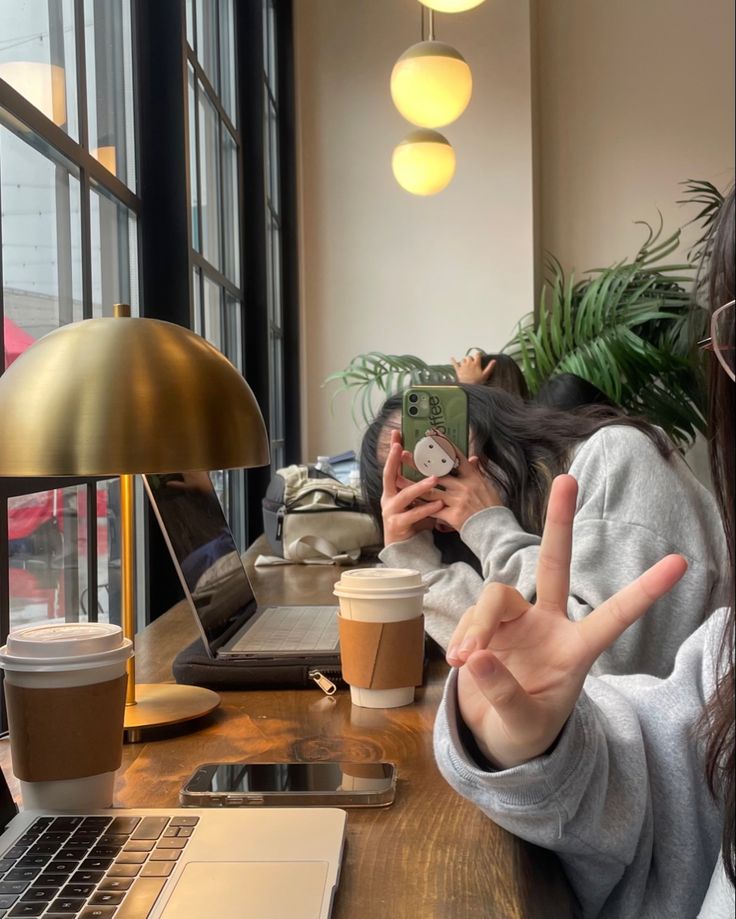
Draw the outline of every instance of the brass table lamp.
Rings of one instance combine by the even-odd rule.
[[[252,391],[240,373],[218,350],[198,335],[178,325],[147,318],[131,318],[128,306],[116,305],[114,318],[90,319],[60,327],[31,345],[0,377],[0,476],[25,477],[121,477],[121,596],[123,631],[130,639],[135,639],[133,475],[260,466],[270,461],[265,423]],[[130,659],[125,726],[127,739],[136,740],[144,729],[187,721],[209,713],[219,704],[219,696],[210,690],[177,684],[135,684],[134,658]]]

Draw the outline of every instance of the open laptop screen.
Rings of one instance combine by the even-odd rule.
[[[144,482],[185,591],[192,603],[213,656],[223,639],[236,631],[255,611],[254,595],[221,506],[207,472],[196,472],[144,476]]]

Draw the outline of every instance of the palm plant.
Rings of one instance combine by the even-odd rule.
[[[341,385],[333,393],[333,400],[342,392],[349,391],[353,393],[351,408],[353,418],[357,426],[370,423],[375,414],[376,402],[404,389],[413,384],[426,383],[457,383],[456,374],[451,364],[438,365],[428,364],[420,358],[412,355],[394,355],[377,352],[369,352],[355,356],[345,369],[331,373],[323,383],[337,382]]]
[[[573,275],[567,277],[556,258],[548,258],[548,278],[542,290],[538,316],[523,319],[505,350],[520,363],[532,395],[537,392],[545,381],[558,373],[571,372],[594,384],[629,413],[640,415],[661,426],[677,443],[686,444],[705,428],[705,405],[700,364],[693,352],[692,343],[699,330],[693,325],[699,314],[693,311],[689,288],[694,278],[693,263],[661,264],[679,246],[680,230],[662,240],[662,222],[656,231],[647,225],[647,237],[633,260],[590,272],[592,276],[576,282]]]

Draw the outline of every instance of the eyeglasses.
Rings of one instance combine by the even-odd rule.
[[[736,381],[736,371],[735,367],[736,349],[734,338],[734,329],[735,307],[736,301],[732,300],[715,311],[711,318],[710,337],[698,342],[699,347],[713,351],[717,359],[732,381]]]

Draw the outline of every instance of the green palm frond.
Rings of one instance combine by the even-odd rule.
[[[341,392],[352,391],[351,412],[356,425],[367,424],[372,420],[378,407],[376,403],[412,384],[428,383],[456,383],[456,376],[453,368],[450,364],[437,365],[429,364],[414,355],[394,355],[377,352],[371,352],[355,356],[344,369],[330,374],[325,380],[323,385],[333,382],[340,384],[333,394],[333,401]]]
[[[677,443],[690,443],[698,431],[704,431],[704,399],[701,375],[692,351],[693,334],[691,296],[684,285],[691,285],[695,274],[692,264],[661,264],[679,245],[680,231],[664,238],[661,218],[656,230],[644,223],[648,235],[633,260],[591,271],[592,276],[576,282],[572,276],[567,277],[557,259],[547,259],[547,280],[542,291],[538,319],[529,316],[521,322],[505,350],[521,364],[531,392],[536,393],[547,379],[558,373],[571,372],[589,381],[629,412],[643,415],[664,428]]]

